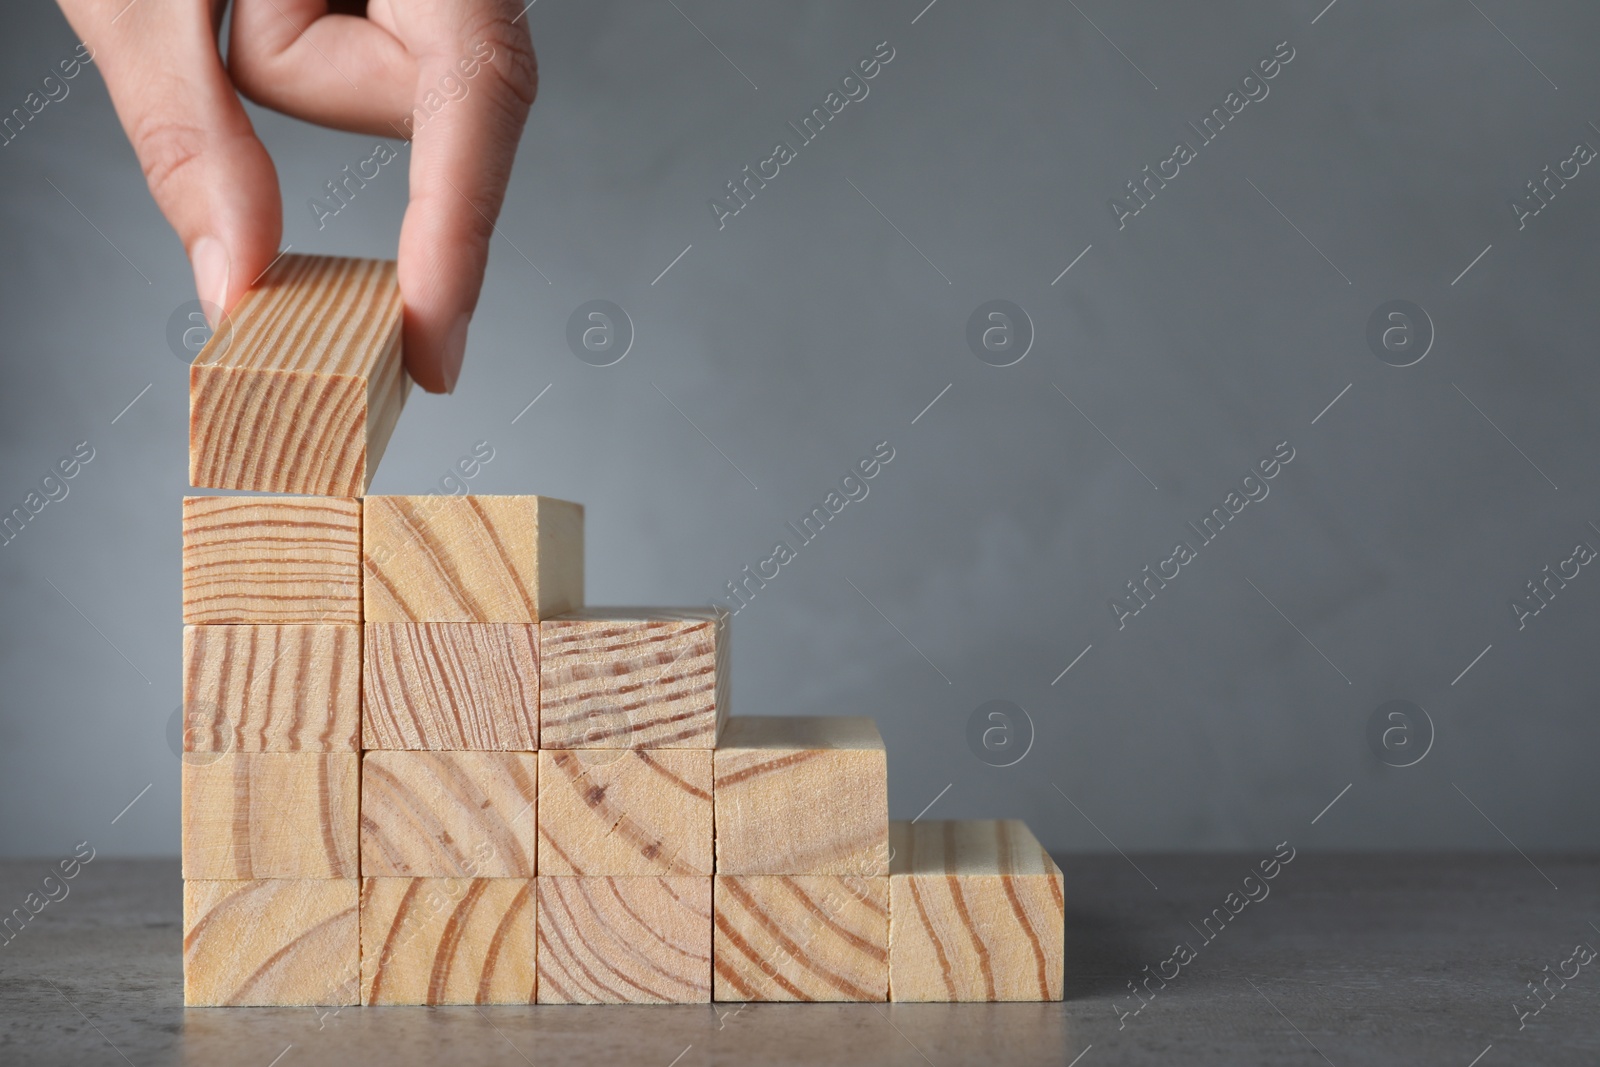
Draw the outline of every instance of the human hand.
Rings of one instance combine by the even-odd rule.
[[[314,123],[348,131],[411,139],[410,196],[399,239],[398,274],[403,300],[406,368],[424,390],[452,391],[461,370],[469,319],[478,301],[493,229],[538,78],[531,40],[513,0],[235,0],[227,65],[222,62],[217,42],[225,0],[58,0],[74,29],[89,46],[157,202],[188,250],[200,299],[228,310],[277,256],[282,233],[282,207],[275,169],[239,101],[239,92],[256,103]]]

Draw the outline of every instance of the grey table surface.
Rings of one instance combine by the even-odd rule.
[[[1209,942],[1198,929],[1261,860],[1248,855],[1060,856],[1066,879],[1066,996],[1062,1003],[999,1005],[714,1005],[659,1007],[540,1007],[184,1009],[181,999],[181,898],[177,861],[96,859],[78,874],[65,898],[50,902],[0,949],[0,1064],[233,1064],[280,1067],[320,1064],[605,1064],[682,1067],[711,1063],[1048,1064],[1406,1064],[1476,1065],[1600,1063],[1600,962],[1571,964],[1576,944],[1600,946],[1600,856],[1313,854],[1302,851]],[[0,902],[8,910],[38,888],[49,863],[0,863]],[[1195,957],[1141,1009],[1128,984],[1161,967],[1182,941]],[[1570,980],[1551,978],[1539,1013],[1527,984],[1563,970]]]

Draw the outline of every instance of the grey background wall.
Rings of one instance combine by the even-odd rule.
[[[372,490],[425,492],[480,440],[495,449],[471,491],[549,493],[587,504],[590,602],[710,603],[883,440],[895,459],[734,618],[737,712],[873,714],[888,741],[894,816],[1021,815],[1053,849],[1388,848],[1592,849],[1600,835],[1596,777],[1600,578],[1584,567],[1521,630],[1509,602],[1585,542],[1598,547],[1594,265],[1600,174],[1587,165],[1521,226],[1509,203],[1582,142],[1600,147],[1595,10],[1580,3],[1110,3],[602,4],[541,0],[528,10],[543,73],[456,396],[413,395]],[[158,216],[93,68],[0,151],[0,506],[19,506],[52,464],[87,440],[95,458],[0,554],[0,855],[53,854],[86,837],[108,855],[177,852],[178,767],[168,730],[179,696],[179,500],[186,490],[186,367],[167,344],[168,317],[194,295],[182,249]],[[407,192],[403,166],[388,167],[320,230],[306,202],[374,143],[255,111],[285,192],[286,241],[298,251],[390,256]],[[54,7],[31,0],[0,32],[0,111],[15,107],[76,41]],[[592,298],[626,308],[636,338],[622,362],[595,368],[568,350],[567,317]],[[992,298],[1025,308],[1035,336],[1025,359],[996,368],[968,349],[967,319]],[[1393,298],[1421,305],[1435,335],[1420,363],[1391,367],[1367,343],[1368,317]],[[967,742],[973,710],[993,699],[1024,708],[1033,737],[1020,763],[992,767]],[[1295,457],[1211,544],[1188,530],[1283,441]],[[895,56],[811,144],[788,131],[884,40]],[[1283,41],[1294,57],[1210,144],[1191,129]],[[707,201],[785,139],[798,157],[720,229]],[[1197,554],[1123,629],[1108,602],[1182,540]],[[1109,200],[1181,140],[1196,156],[1120,229]],[[1408,720],[1369,722],[1392,699],[1421,706]]]

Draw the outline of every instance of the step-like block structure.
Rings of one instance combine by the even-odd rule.
[[[582,506],[542,496],[362,496],[410,386],[401,368],[399,299],[392,264],[285,255],[233,312],[191,370],[191,481],[198,486],[311,496],[192,496],[183,501],[183,755],[184,995],[186,1005],[602,1004],[731,1001],[1045,1001],[1062,996],[1062,871],[1018,821],[889,823],[885,742],[869,717],[731,716],[729,617],[711,609],[586,607]]]

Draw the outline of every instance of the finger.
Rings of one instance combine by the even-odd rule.
[[[417,77],[415,61],[395,35],[375,20],[330,13],[327,0],[235,0],[227,66],[239,90],[254,102],[317,124],[355,132],[391,136],[409,110]]]
[[[199,298],[227,310],[275,258],[281,234],[281,205],[275,171],[226,74],[217,47],[211,7],[205,0],[144,0],[129,6],[100,4],[95,0],[62,0],[70,22],[93,51],[120,120],[131,141],[156,202],[184,244],[194,270]]]
[[[407,39],[419,59],[415,99],[407,125],[414,132],[410,177],[411,196],[400,233],[398,275],[405,306],[405,342],[408,371],[428,391],[453,391],[462,365],[468,324],[478,299],[493,233],[521,133],[537,85],[535,60],[525,23],[514,22],[518,7],[499,0],[459,1],[448,13],[450,24],[436,27],[428,51]]]

